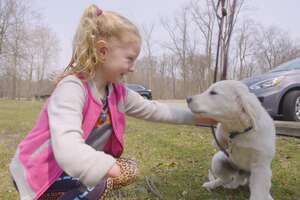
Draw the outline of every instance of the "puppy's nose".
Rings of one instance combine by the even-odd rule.
[[[192,101],[192,97],[187,97],[186,99],[187,103],[191,103]]]

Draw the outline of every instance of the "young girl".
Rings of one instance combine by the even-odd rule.
[[[72,60],[57,85],[53,93],[42,110],[35,126],[18,146],[17,151],[11,163],[10,168],[13,180],[19,192],[21,200],[51,199],[70,200],[88,199],[90,200],[103,199],[110,190],[126,185],[134,181],[137,173],[137,167],[135,162],[131,160],[120,158],[123,151],[123,137],[125,126],[125,114],[142,119],[163,122],[192,124],[196,122],[194,117],[188,109],[172,107],[158,102],[146,100],[133,91],[126,88],[122,82],[123,76],[134,71],[134,62],[139,54],[141,46],[141,38],[138,30],[129,20],[116,13],[102,10],[93,5],[85,10],[74,38]],[[198,123],[214,123],[208,119],[198,119]]]

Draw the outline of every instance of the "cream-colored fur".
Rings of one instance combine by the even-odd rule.
[[[210,190],[220,186],[233,189],[245,184],[249,184],[250,190],[250,200],[273,200],[270,194],[272,173],[271,168],[271,163],[275,154],[275,128],[273,120],[261,105],[256,96],[249,92],[248,88],[242,83],[238,81],[228,80],[218,82],[214,84],[203,93],[189,98],[188,103],[189,108],[196,114],[214,119],[220,122],[217,127],[216,136],[223,147],[229,154],[229,158],[221,151],[217,152],[212,158],[211,171],[209,171],[209,181],[203,184],[206,189]],[[253,127],[250,131],[238,135],[231,140],[228,134],[233,131],[243,132],[247,127]]]

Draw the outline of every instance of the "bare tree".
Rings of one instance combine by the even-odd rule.
[[[148,28],[146,25],[142,26],[142,32],[144,40],[144,44],[143,48],[145,56],[146,62],[146,70],[147,74],[146,77],[147,81],[147,85],[149,88],[153,88],[153,78],[155,70],[155,59],[153,53],[153,44],[154,44],[153,40],[152,36],[153,37],[154,24],[151,24]]]
[[[245,20],[241,23],[239,27],[237,27],[235,39],[236,43],[234,43],[235,45],[235,59],[233,59],[236,63],[236,64],[233,70],[234,73],[232,77],[236,79],[241,79],[246,77],[250,77],[254,72],[255,71],[254,60],[254,55],[256,50],[255,47],[256,42],[254,36],[256,32],[257,34],[258,29],[258,25],[252,20]]]
[[[169,57],[167,55],[163,54],[159,60],[158,63],[157,68],[157,72],[158,76],[155,76],[156,88],[158,91],[158,95],[156,96],[160,99],[161,99],[167,96],[166,92],[168,78],[167,77],[167,73],[169,61]]]
[[[44,90],[43,86],[44,80],[48,78],[47,74],[51,74],[55,67],[54,67],[57,63],[58,55],[60,50],[59,46],[59,42],[55,33],[48,27],[44,25],[35,25],[35,26],[27,30],[28,36],[26,50],[25,48],[26,54],[25,61],[23,64],[26,68],[22,70],[27,83],[27,94],[26,92],[27,97],[31,97],[33,94],[37,94]],[[33,85],[33,81],[37,81],[38,87],[34,88]]]
[[[207,65],[208,69],[212,67],[212,62],[213,60],[212,55],[213,50],[212,49],[214,30],[216,16],[214,13],[213,6],[211,0],[207,0],[203,3],[202,1],[196,0],[197,1],[192,1],[190,6],[191,10],[192,18],[195,23],[197,28],[199,29],[201,34],[205,41],[205,54],[203,54],[207,57],[206,60],[208,61]]]
[[[287,33],[276,27],[270,27],[266,29],[261,27],[262,32],[256,34],[257,43],[256,56],[257,62],[263,67],[262,71],[267,71],[284,62],[299,56],[300,55],[299,48],[299,43],[291,39],[291,38]]]
[[[214,12],[213,2],[211,0],[207,0],[203,1],[196,0],[192,1],[190,5],[192,18],[196,26],[200,32],[200,41],[204,41],[204,53],[201,55],[199,52],[192,60],[193,64],[192,69],[192,73],[194,77],[191,79],[197,81],[198,85],[196,92],[200,92],[207,88],[213,81],[212,72],[214,58],[213,60],[214,45],[213,47],[215,30],[215,26],[216,16]],[[197,38],[197,35],[193,36]]]
[[[172,97],[175,98],[177,98],[176,87],[177,77],[176,79],[177,75],[176,75],[177,73],[176,72],[178,68],[176,67],[178,64],[178,60],[173,57],[172,56],[170,62],[171,66],[170,64],[170,69],[172,80],[172,95],[173,93]]]
[[[34,37],[35,37],[37,41],[35,42],[38,44],[36,48],[39,53],[37,55],[36,78],[39,83],[43,83],[43,80],[47,77],[45,77],[47,72],[49,72],[49,70],[55,64],[58,57],[59,49],[59,44],[58,40],[56,36],[48,27],[44,26],[39,26],[35,28],[34,33]],[[41,89],[36,92],[41,92]],[[42,87],[37,87],[40,88]]]
[[[219,32],[220,30],[219,37],[219,41],[218,46],[222,47],[221,48],[221,55],[220,62],[221,60],[222,71],[221,80],[223,80],[227,78],[228,65],[229,59],[229,54],[231,38],[237,18],[243,5],[244,1],[245,0],[218,0],[217,4],[213,3],[215,12],[217,16],[218,20]],[[215,78],[218,70],[218,66],[216,64],[215,74]],[[219,12],[219,7],[221,12],[220,14]]]
[[[176,100],[177,96],[176,89],[176,85],[178,74],[177,76],[178,72],[177,73],[178,69],[178,59],[174,56],[176,55],[169,55],[168,58],[168,70],[167,70],[169,75],[171,78],[171,92],[172,90],[171,98],[175,98]]]
[[[38,24],[42,24],[41,19],[34,16],[36,13],[28,6],[28,2],[19,0],[12,0],[8,1],[4,0],[0,0],[0,7],[1,11],[0,16],[0,43],[1,47],[0,58],[0,77],[5,85],[2,85],[1,92],[2,96],[8,96],[13,99],[26,96],[29,97],[32,89],[31,84],[33,81],[37,79],[42,81],[45,77],[47,71],[57,58],[59,52],[57,36],[48,28],[44,25],[36,25]]]
[[[218,26],[222,27],[220,33],[220,66],[222,66],[221,73],[216,70],[215,75],[224,79],[228,77],[238,79],[242,79],[257,73],[268,70],[285,61],[291,59],[300,55],[299,41],[294,40],[281,30],[277,28],[273,29],[260,26],[253,20],[242,18],[241,14],[242,6],[244,9],[244,0],[220,0],[218,5],[211,0],[201,1],[194,0],[178,12],[172,21],[162,20],[162,26],[167,32],[171,42],[162,43],[163,55],[153,56],[153,42],[149,42],[153,31],[151,28],[146,30],[145,39],[145,56],[138,61],[138,72],[134,76],[134,81],[142,83],[149,83],[151,78],[152,88],[158,98],[182,98],[192,93],[196,93],[201,92],[205,89],[212,83],[213,75],[213,55],[218,54],[213,50],[217,32],[214,26],[214,20],[218,17]],[[149,66],[152,62],[151,68],[153,71],[149,72]],[[219,21],[223,16],[223,24]]]
[[[25,20],[27,12],[27,7],[22,3],[24,2],[16,1],[13,5],[11,17],[12,17],[12,22],[11,20],[12,25],[8,31],[7,45],[8,53],[9,57],[8,58],[10,65],[9,75],[11,79],[11,88],[12,92],[10,97],[14,99],[18,96],[19,98],[19,92],[17,89],[18,85],[18,81],[20,74],[19,75],[20,71],[19,69],[21,62],[21,61],[24,57],[24,51],[26,39],[25,36]]]
[[[7,37],[7,32],[10,25],[10,23],[12,16],[13,9],[14,3],[14,1],[10,0],[0,0],[0,56],[2,53],[2,51],[4,43]]]
[[[189,32],[189,14],[188,16],[189,11],[188,7],[184,7],[181,11],[182,12],[178,13],[174,19],[174,20],[172,25],[172,22],[167,22],[166,20],[162,20],[162,24],[169,36],[171,41],[169,44],[164,44],[165,47],[178,57],[178,62],[180,66],[181,70],[181,74],[183,81],[183,89],[182,93],[185,97],[188,93],[189,89],[187,82],[189,78],[190,69],[188,64],[187,61],[188,56],[190,56],[194,54],[195,48],[195,41],[191,39]]]

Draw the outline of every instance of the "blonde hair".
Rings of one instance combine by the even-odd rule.
[[[73,49],[72,56],[71,60],[69,64],[66,68],[63,74],[58,78],[57,82],[66,76],[71,74],[80,75],[87,79],[94,77],[97,66],[101,65],[102,61],[99,57],[96,50],[95,46],[96,42],[100,39],[106,40],[108,42],[112,40],[117,40],[121,42],[137,41],[139,42],[141,41],[141,37],[137,27],[126,18],[114,12],[110,11],[106,11],[104,12],[95,5],[92,5],[86,8],[80,20],[80,22],[74,37],[73,40]]]

